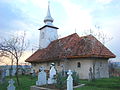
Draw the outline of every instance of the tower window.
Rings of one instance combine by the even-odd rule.
[[[79,61],[77,64],[78,69],[79,68],[81,67],[81,63]]]

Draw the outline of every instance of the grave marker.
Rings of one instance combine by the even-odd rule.
[[[72,71],[70,69],[67,74],[68,74],[67,83],[67,90],[73,90],[73,79],[71,75],[72,75]]]
[[[56,78],[55,80],[56,73],[57,73],[54,65],[52,65],[50,71],[48,80],[48,84],[51,84],[56,83]]]
[[[8,81],[9,85],[7,88],[7,90],[15,90],[15,86],[12,84],[16,83],[12,80],[14,79],[10,79],[10,81]]]
[[[38,81],[36,81],[36,85],[40,85],[38,86],[43,85],[47,84],[47,80],[46,75],[47,77],[45,70],[44,72],[45,68],[43,67],[44,66],[40,67],[40,71],[41,70],[38,74]]]

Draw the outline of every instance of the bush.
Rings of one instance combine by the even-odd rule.
[[[75,86],[79,84],[80,82],[79,75],[75,72],[74,71],[72,75],[73,79],[73,85]]]
[[[63,76],[62,73],[63,72],[61,72],[56,75],[56,79],[57,83],[56,81],[56,87],[60,89],[66,88],[66,86],[67,76]]]
[[[68,75],[64,76],[63,77],[62,72],[61,72],[57,74],[56,78],[57,84],[56,82],[56,87],[60,89],[66,88],[67,83],[67,79]],[[74,86],[79,84],[80,82],[79,81],[79,77],[76,72],[73,72],[72,76],[73,78],[73,84]]]

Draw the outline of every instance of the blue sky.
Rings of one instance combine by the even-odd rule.
[[[108,37],[112,37],[113,39],[106,43],[104,44],[117,56],[116,60],[120,59],[120,34],[119,27],[120,29],[119,23],[120,25],[120,0],[50,0],[50,6],[51,14],[54,19],[54,26],[56,26],[60,29],[58,31],[59,37],[63,37],[70,34],[74,33],[76,31],[80,36],[84,34],[84,31],[91,29],[95,32],[104,32],[107,36]],[[26,37],[30,42],[31,47],[35,48],[36,47],[38,46],[39,42],[39,33],[38,29],[44,25],[44,24],[43,20],[46,15],[47,11],[48,0],[0,0],[0,33],[5,36],[11,34],[22,34],[24,30],[26,33]],[[95,28],[95,24],[96,26],[100,26],[100,28],[99,30]]]

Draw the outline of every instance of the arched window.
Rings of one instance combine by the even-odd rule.
[[[78,69],[79,68],[81,67],[81,63],[79,61],[77,64]]]

